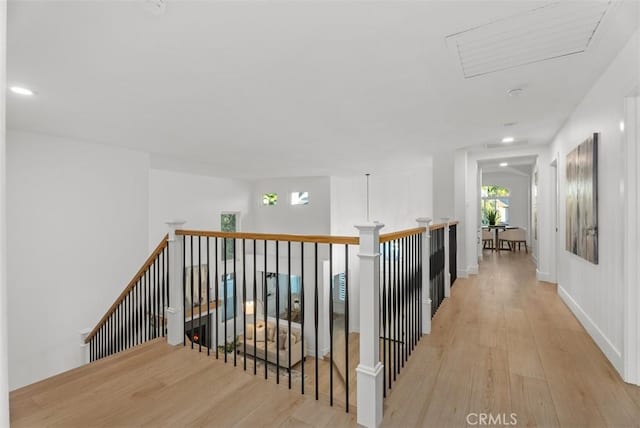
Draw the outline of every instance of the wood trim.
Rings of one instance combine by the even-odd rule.
[[[304,235],[282,234],[255,233],[239,232],[204,231],[192,230],[176,230],[176,235],[187,236],[216,237],[220,238],[241,239],[249,239],[273,241],[317,243],[330,244],[336,244],[359,245],[359,237],[355,236],[341,236],[319,235]]]
[[[414,235],[421,234],[426,232],[426,228],[422,227],[417,227],[419,228],[414,228],[401,231],[384,234],[380,235],[380,243],[383,243],[403,238]]]
[[[151,254],[146,260],[143,265],[128,284],[98,323],[88,335],[85,339],[85,343],[89,343],[99,330],[106,322],[116,309],[120,303],[124,300],[153,263],[154,263],[159,254],[165,249],[167,245],[168,235],[166,235]]]
[[[455,221],[452,221],[448,223],[450,226],[454,225],[458,225],[459,223],[459,221],[457,220],[453,220]]]
[[[429,226],[429,230],[431,231],[435,231],[436,230],[445,228],[448,225],[445,223],[439,223],[437,224],[433,224]]]

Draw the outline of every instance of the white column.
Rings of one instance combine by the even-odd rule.
[[[8,327],[7,310],[8,304],[7,300],[6,261],[6,177],[6,135],[5,120],[6,86],[6,12],[7,2],[3,0],[0,4],[0,427],[9,427],[9,390],[8,367]]]
[[[167,341],[169,345],[178,345],[184,343],[184,311],[183,306],[184,298],[183,294],[184,254],[183,240],[175,235],[175,231],[183,226],[186,222],[177,220],[166,222],[169,228],[168,239],[169,259],[168,263],[169,269],[169,301],[172,305],[167,307],[166,311],[167,315]]]
[[[80,331],[80,342],[81,354],[82,364],[88,364],[90,361],[90,348],[89,343],[85,343],[86,338],[91,331],[92,330],[88,328]]]
[[[430,236],[431,238],[429,227],[433,219],[427,218],[418,218],[416,220],[420,227],[426,228],[426,231],[423,235],[422,260],[422,330],[423,334],[430,334],[431,328],[431,307],[432,303],[430,297]]]
[[[445,225],[444,232],[445,250],[445,258],[444,281],[445,279],[444,288],[444,297],[450,297],[451,279],[449,269],[449,250],[450,246],[449,241],[449,233],[450,229],[449,222],[450,218],[442,218],[443,222]]]
[[[359,231],[360,291],[360,362],[356,369],[357,375],[357,423],[369,428],[376,428],[381,425],[383,414],[383,384],[384,368],[380,361],[379,348],[379,304],[380,274],[379,231],[385,225],[378,223],[372,223],[363,225],[355,226]]]

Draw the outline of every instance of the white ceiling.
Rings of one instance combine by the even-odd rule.
[[[445,36],[526,12],[549,2],[510,1],[431,2],[397,1],[307,1],[167,2],[165,14],[152,14],[148,2],[53,2],[11,1],[8,12],[8,83],[25,85],[39,92],[35,98],[20,98],[12,94],[8,99],[8,127],[116,145],[151,152],[155,163],[197,165],[215,175],[254,176],[314,175],[334,173],[374,171],[381,168],[415,163],[434,152],[498,142],[507,133],[530,144],[546,144],[638,26],[638,2],[616,2],[609,8],[586,52],[465,79],[457,56],[447,46]],[[515,86],[526,89],[520,97],[509,97],[506,92]],[[505,129],[507,122],[518,122]]]

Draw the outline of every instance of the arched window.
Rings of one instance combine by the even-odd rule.
[[[501,186],[491,185],[486,186],[482,186],[481,193],[482,199],[481,203],[482,225],[509,224],[509,199],[510,193],[509,189]]]

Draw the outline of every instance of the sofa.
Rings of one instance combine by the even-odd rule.
[[[279,328],[280,340],[276,341],[276,324],[275,320],[268,320],[265,328],[265,321],[257,321],[255,329],[253,324],[247,324],[246,333],[246,356],[250,356],[274,364],[279,363],[280,367],[289,368],[289,347],[291,351],[291,359],[290,366],[292,367],[301,361],[303,357],[302,343],[302,334],[300,326],[292,323],[291,330],[291,344],[289,340],[288,326],[287,322],[280,322]],[[239,354],[244,354],[244,335],[238,335],[239,346],[236,348]],[[256,345],[254,349],[254,337],[255,336]]]

